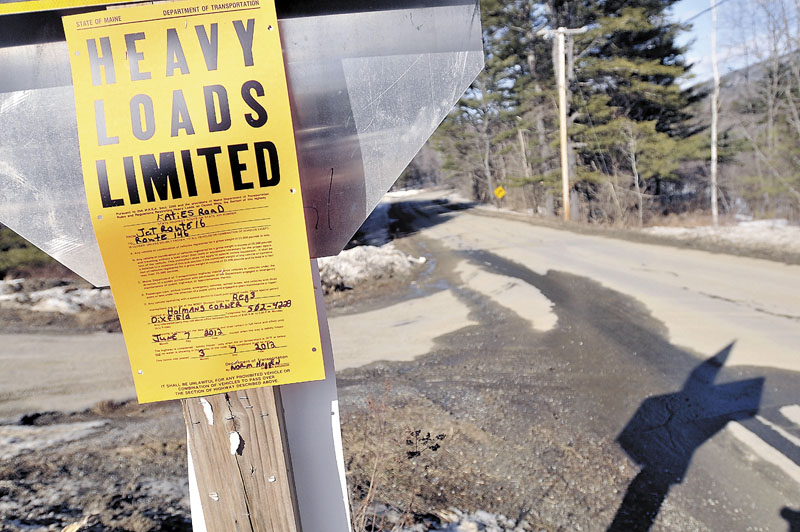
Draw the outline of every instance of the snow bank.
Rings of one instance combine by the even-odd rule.
[[[419,523],[401,528],[400,532],[526,532],[532,530],[540,532],[537,528],[531,528],[529,523],[523,519],[517,522],[502,515],[480,510],[472,513],[463,512],[455,508],[448,510],[435,512],[441,521],[440,525],[432,525],[428,523]],[[391,517],[399,517],[399,512],[396,516],[388,516],[392,521]]]
[[[425,263],[425,257],[417,259],[408,255],[397,249],[390,243],[381,247],[371,246],[361,246],[342,251],[339,255],[332,257],[319,258],[319,265],[322,284],[325,293],[352,288],[360,284],[374,280],[401,277],[410,274],[414,265]]]
[[[56,312],[64,314],[75,314],[87,310],[101,310],[116,308],[109,288],[96,289],[78,288],[74,286],[65,285],[34,291],[25,291],[24,287],[25,283],[22,278],[9,281],[0,281],[0,308],[24,308],[30,310],[42,312]]]
[[[91,435],[106,425],[108,421],[90,421],[74,423],[39,426],[0,425],[0,460],[9,460],[19,455],[81,439]]]
[[[390,191],[385,194],[385,198],[399,198],[404,199],[409,197],[418,195],[425,191],[425,189],[406,189],[404,190],[400,190]]]
[[[368,512],[374,523],[381,524],[373,529],[377,532],[397,531],[403,532],[547,532],[547,530],[533,527],[523,516],[517,521],[500,514],[496,514],[481,510],[473,512],[465,512],[455,508],[434,510],[431,514],[410,516],[398,509],[382,503],[373,503],[369,508]],[[417,522],[411,525],[401,525],[410,517],[416,517]]]
[[[800,253],[800,227],[791,225],[785,220],[759,220],[757,221],[743,221],[735,225],[715,227],[708,226],[698,227],[678,227],[658,226],[642,229],[645,233],[676,238],[684,240],[709,240],[717,242],[722,242],[744,247],[762,247],[777,248],[793,252]]]

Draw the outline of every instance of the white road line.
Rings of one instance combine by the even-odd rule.
[[[774,465],[780,469],[796,482],[800,485],[800,467],[787,457],[771,446],[754,433],[739,423],[737,422],[732,422],[727,425],[728,432],[745,444],[757,455],[764,460]]]
[[[784,438],[789,441],[796,446],[800,448],[800,438],[796,437],[779,426],[760,416],[756,416],[756,419],[771,429],[779,434]]]
[[[800,426],[800,405],[789,405],[789,406],[780,407],[779,411],[783,416],[797,425]]]

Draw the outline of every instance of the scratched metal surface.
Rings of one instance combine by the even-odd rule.
[[[479,5],[469,0],[443,0],[425,8],[404,0],[408,8],[383,10],[373,7],[362,11],[359,2],[335,2],[325,8],[330,14],[311,16],[289,10],[279,22],[292,104],[311,256],[337,255],[483,67]],[[97,286],[108,284],[86,205],[80,167],[70,72],[59,12],[0,16],[0,221]]]

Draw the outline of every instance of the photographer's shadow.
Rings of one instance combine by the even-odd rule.
[[[785,506],[781,511],[780,514],[787,522],[789,525],[789,532],[800,532],[800,511],[794,510]]]
[[[691,373],[680,391],[646,398],[617,439],[618,443],[642,469],[632,481],[611,525],[606,532],[646,532],[651,528],[672,485],[682,483],[695,450],[726,426],[728,422],[753,417],[758,411],[765,378],[758,378],[714,385],[714,380],[725,362],[732,348],[732,344],[696,367]]]

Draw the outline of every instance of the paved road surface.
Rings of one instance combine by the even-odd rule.
[[[0,334],[0,367],[4,368],[0,376],[0,418],[12,418],[25,413],[48,411],[79,411],[104,400],[123,400],[136,397],[122,334],[93,333],[76,335],[70,334]]]
[[[690,515],[698,530],[786,530],[795,525],[800,494],[800,266],[581,235],[444,207],[423,197],[394,205],[392,215],[401,219],[400,227],[428,242],[433,261],[452,267],[449,283],[481,294],[528,321],[530,328],[551,332],[541,337],[550,355],[561,350],[569,369],[559,376],[573,402],[576,430],[596,431],[616,441],[642,469],[630,484],[613,522],[594,525],[613,531],[649,530],[663,504],[670,505],[672,515]],[[398,346],[397,353],[385,357],[393,360],[405,352],[403,324],[408,320],[401,305],[384,311],[383,323],[398,325],[397,335],[388,326],[381,343]],[[333,326],[334,348],[343,361],[364,347],[337,335]],[[517,407],[510,401],[494,408],[512,410]],[[425,321],[424,311],[414,318]]]

